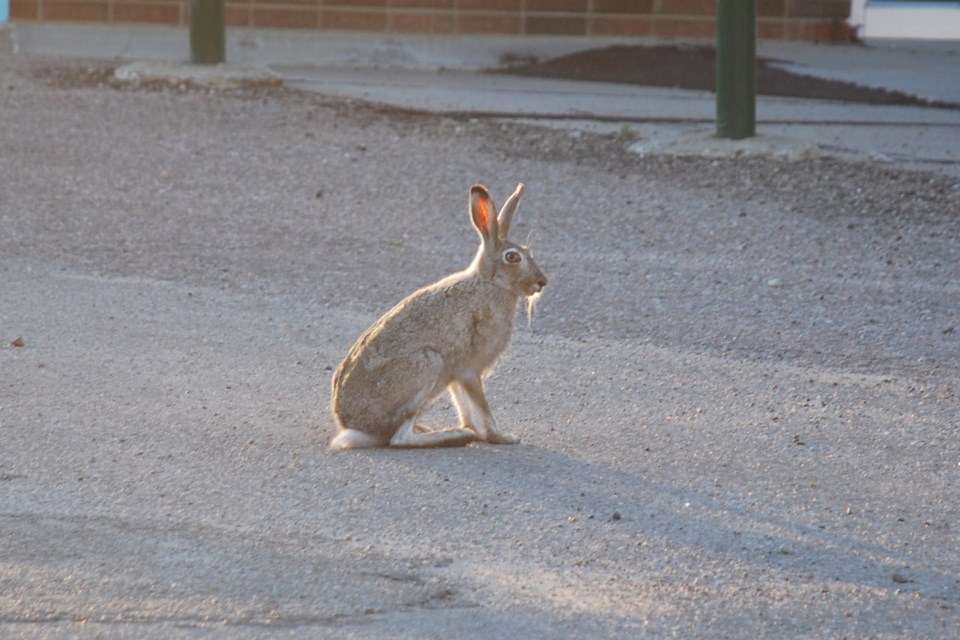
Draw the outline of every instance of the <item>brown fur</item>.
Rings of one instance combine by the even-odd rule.
[[[505,240],[523,186],[519,186],[496,219],[491,212],[496,211],[486,189],[476,184],[470,191],[470,216],[481,238],[481,247],[470,266],[404,298],[360,336],[335,372],[332,381],[332,408],[340,433],[330,445],[336,449],[366,446],[456,446],[477,438],[492,442],[518,442],[518,438],[497,431],[483,392],[482,379],[509,344],[519,299],[540,292],[547,280],[530,255],[529,249]],[[449,387],[462,421],[458,428],[437,431],[415,424],[415,418],[428,403]]]

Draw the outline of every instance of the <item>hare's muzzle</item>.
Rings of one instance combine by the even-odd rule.
[[[515,264],[520,267],[520,272],[516,274],[515,287],[519,291],[525,296],[532,296],[540,293],[547,284],[548,280],[545,274],[534,261],[525,247],[519,249],[508,249],[507,253],[512,252],[516,254],[515,260]],[[521,249],[525,252],[525,260],[521,253]],[[504,259],[509,263],[509,256]]]
[[[547,280],[546,276],[539,272],[535,277],[530,279],[527,284],[527,291],[526,295],[530,296],[531,295],[539,294],[547,284]]]

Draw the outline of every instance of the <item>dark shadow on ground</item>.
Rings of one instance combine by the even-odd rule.
[[[507,60],[498,72],[537,77],[617,83],[711,91],[716,90],[716,50],[709,46],[677,45],[645,46],[638,45],[620,45],[579,52],[544,61],[524,61],[516,65]],[[798,74],[776,66],[779,60],[757,57],[756,91],[760,95],[843,101],[883,105],[905,105],[960,109],[958,104],[929,100],[898,91],[870,87],[848,82]]]

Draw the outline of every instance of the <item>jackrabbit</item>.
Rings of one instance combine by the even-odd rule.
[[[335,450],[368,447],[431,447],[462,446],[476,440],[499,444],[518,444],[519,436],[498,431],[484,392],[483,378],[508,345],[519,300],[540,293],[548,281],[534,261],[528,247],[508,242],[507,235],[525,185],[519,184],[498,214],[487,188],[476,183],[469,190],[469,214],[482,243],[470,267],[408,295],[360,336],[333,375],[331,408],[340,431],[329,445]],[[460,427],[434,430],[416,423],[418,414],[445,389],[449,389],[460,419]]]

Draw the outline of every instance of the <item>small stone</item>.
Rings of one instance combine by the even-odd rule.
[[[12,347],[19,348],[25,347],[25,343],[22,337],[17,337],[10,343]]]
[[[611,517],[613,521],[617,521],[621,520],[622,517],[620,512],[618,511],[614,511]]]

